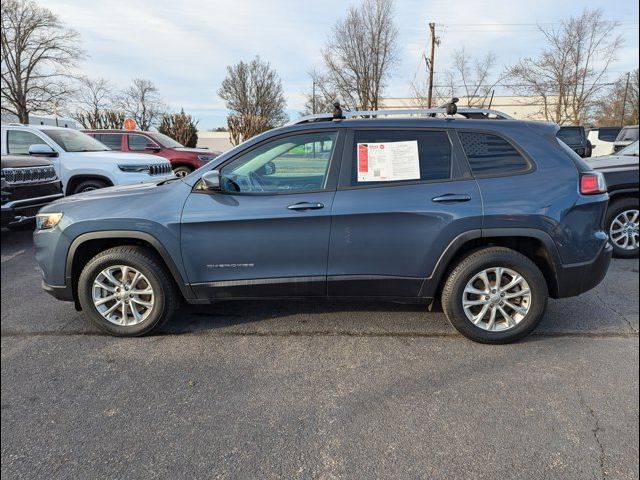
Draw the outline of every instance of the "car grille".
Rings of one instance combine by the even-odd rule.
[[[149,174],[152,175],[165,175],[171,173],[172,171],[171,165],[168,163],[164,164],[154,164],[149,166]]]
[[[54,167],[52,166],[42,166],[40,167],[16,168],[3,168],[1,172],[3,177],[8,184],[26,184],[46,182],[56,180],[57,178]]]

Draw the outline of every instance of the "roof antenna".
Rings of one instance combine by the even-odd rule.
[[[456,103],[459,101],[459,97],[453,97],[450,101],[450,102],[444,104],[441,108],[445,108],[446,110],[446,114],[449,115],[455,115],[457,112],[457,107]]]
[[[336,120],[345,119],[340,103],[340,102],[337,101],[333,103],[333,119]]]

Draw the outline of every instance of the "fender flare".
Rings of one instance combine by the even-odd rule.
[[[72,271],[73,261],[77,251],[80,246],[88,241],[94,240],[120,238],[131,238],[145,241],[151,245],[161,257],[185,299],[194,299],[195,297],[191,289],[185,281],[181,273],[170,254],[158,239],[152,235],[145,232],[126,230],[110,230],[108,231],[95,231],[82,234],[76,237],[72,242],[68,250],[67,254],[65,270],[65,283],[70,286],[73,286]]]

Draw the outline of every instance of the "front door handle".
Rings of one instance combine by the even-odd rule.
[[[447,194],[432,198],[432,202],[443,203],[457,203],[466,202],[471,200],[471,196],[464,194]]]
[[[324,205],[321,203],[302,202],[297,204],[289,205],[287,208],[290,210],[302,211],[307,210],[316,210],[324,208]]]

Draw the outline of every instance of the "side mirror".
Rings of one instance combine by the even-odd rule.
[[[160,149],[162,148],[157,145],[149,143],[145,146],[145,150],[149,150],[156,151],[162,150]]]
[[[206,189],[212,191],[222,191],[220,171],[216,169],[209,171],[204,174],[201,179]]]
[[[274,162],[270,161],[263,166],[264,175],[268,176],[276,173],[276,166]]]
[[[28,151],[29,155],[39,156],[52,157],[57,157],[58,153],[54,150],[47,144],[33,144],[29,146]]]

